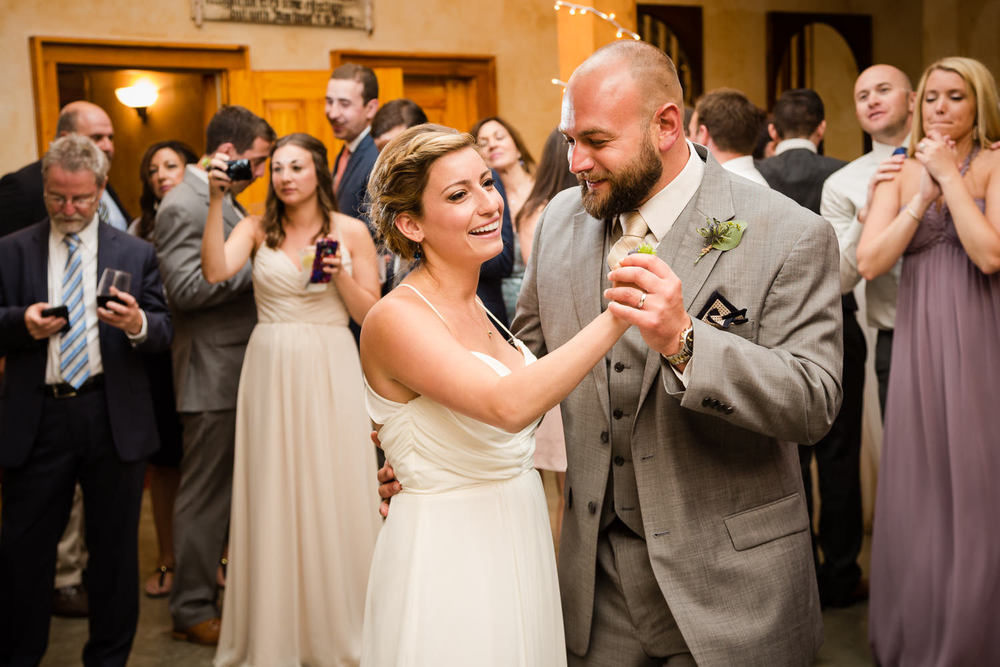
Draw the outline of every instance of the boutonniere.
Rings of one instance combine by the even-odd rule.
[[[706,218],[707,226],[697,229],[698,233],[705,238],[705,243],[694,263],[696,264],[714,248],[722,252],[730,250],[738,246],[740,242],[747,223],[739,220],[720,221],[714,218]]]
[[[634,249],[629,251],[628,254],[642,253],[643,254],[655,255],[656,251],[654,247],[648,243],[643,242],[638,246]]]

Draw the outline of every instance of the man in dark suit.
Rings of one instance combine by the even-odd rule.
[[[821,600],[824,606],[846,606],[867,598],[867,584],[862,578],[857,559],[861,549],[863,533],[860,474],[861,435],[865,361],[867,350],[864,336],[856,317],[857,304],[851,291],[842,294],[844,350],[843,365],[843,401],[841,409],[829,433],[813,447],[800,447],[800,461],[810,516],[813,517],[811,462],[815,454],[819,476],[820,513],[818,534],[814,535],[814,552]],[[844,166],[846,162],[819,155],[817,151],[826,128],[823,103],[815,91],[807,89],[785,91],[775,106],[769,131],[777,142],[775,156],[760,162],[758,169],[772,187],[814,212],[819,213],[824,183],[830,175]],[[823,563],[819,562],[816,546],[823,551]]]
[[[70,517],[59,546],[52,611],[55,615],[78,617],[87,615],[87,596],[81,580],[87,557],[83,534],[82,495],[77,488]],[[38,160],[0,179],[0,236],[22,229],[47,217],[47,211],[42,198],[42,161]],[[102,108],[86,101],[74,101],[66,105],[61,111],[57,124],[56,139],[72,132],[89,137],[104,152],[110,164],[114,156],[113,129],[109,116]],[[98,206],[99,219],[125,231],[131,218],[119,200],[110,183],[106,183],[102,199]]]
[[[164,351],[173,334],[152,245],[97,221],[108,168],[107,158],[89,138],[72,133],[55,141],[42,161],[43,191],[49,218],[0,240],[0,353],[7,357],[6,373],[0,393],[0,464],[4,469],[0,542],[0,665],[35,665],[46,651],[57,542],[68,517],[76,482],[82,486],[86,513],[86,540],[91,555],[85,579],[90,596],[90,637],[82,656],[85,665],[126,665],[138,618],[137,534],[145,460],[159,446],[148,379],[143,366],[142,353]],[[133,277],[128,291],[111,291],[120,301],[97,306],[98,276],[106,269],[123,270]],[[67,308],[63,316],[45,310],[60,304]]]
[[[370,124],[378,109],[378,83],[374,73],[370,68],[347,62],[333,71],[326,90],[325,105],[326,115],[336,137],[344,142],[333,169],[334,187],[339,210],[345,214],[369,222],[365,202],[367,183],[378,154],[370,129]]]
[[[0,237],[42,220],[48,215],[42,199],[42,178],[41,159],[15,171],[7,174],[0,179]],[[57,125],[56,138],[75,132],[91,138],[105,154],[110,162],[114,157],[113,129],[110,119],[102,108],[86,101],[76,101],[68,104],[62,109]],[[131,219],[111,185],[107,184],[101,199],[108,217],[107,222],[124,231]]]

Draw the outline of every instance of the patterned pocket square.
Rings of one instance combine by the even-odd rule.
[[[698,319],[720,329],[728,330],[731,325],[739,325],[747,322],[746,308],[738,309],[732,304],[718,291],[714,291],[697,316]]]

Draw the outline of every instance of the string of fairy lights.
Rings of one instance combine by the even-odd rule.
[[[567,8],[570,15],[578,15],[583,16],[589,13],[613,25],[616,29],[616,38],[619,39],[626,37],[636,40],[641,40],[640,35],[628,29],[617,21],[614,13],[605,13],[593,7],[560,0],[556,0],[553,8],[557,11],[563,8]],[[550,81],[555,85],[566,86],[566,82],[558,78],[554,78]]]

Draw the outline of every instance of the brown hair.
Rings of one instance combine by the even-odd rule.
[[[236,105],[227,105],[218,110],[209,122],[206,128],[206,155],[212,155],[217,151],[218,147],[227,142],[232,143],[237,153],[243,153],[249,149],[257,138],[263,139],[270,143],[275,141],[276,133],[266,120],[258,116],[244,107]]]
[[[379,239],[391,251],[405,260],[412,260],[419,251],[419,244],[405,237],[397,228],[395,223],[398,216],[404,214],[418,217],[422,215],[422,196],[427,183],[430,169],[439,158],[467,147],[476,147],[472,136],[447,127],[431,124],[422,124],[406,130],[388,143],[379,155],[368,183],[367,191],[371,206],[369,216]]]
[[[322,222],[320,230],[315,238],[319,238],[330,234],[332,214],[337,210],[332,177],[329,167],[326,147],[316,138],[304,133],[292,133],[277,140],[270,152],[269,156],[272,160],[276,150],[287,145],[293,145],[304,149],[311,153],[317,180],[317,203],[320,210]],[[285,204],[275,194],[272,178],[268,178],[268,188],[265,211],[261,221],[268,247],[277,248],[285,238],[285,231],[283,227],[283,221],[285,214]]]
[[[917,103],[921,106],[914,114],[910,142],[910,154],[915,154],[917,143],[926,135],[923,125],[922,107],[928,79],[931,73],[936,70],[951,71],[961,76],[975,100],[976,112],[973,128],[973,139],[982,146],[987,146],[1000,137],[1000,107],[996,82],[989,70],[978,60],[962,57],[946,57],[931,64],[924,72],[919,83],[917,93]]]
[[[765,126],[765,113],[755,105],[740,91],[729,88],[720,88],[704,95],[696,105],[697,123],[706,127],[713,142],[723,151],[749,155],[753,153],[761,128]]]
[[[558,129],[554,129],[547,138],[535,176],[535,182],[525,202],[518,213],[515,223],[515,229],[519,228],[522,218],[532,213],[545,204],[560,191],[578,185],[578,179],[569,169],[567,153],[568,145],[563,135]]]
[[[373,70],[365,66],[354,63],[344,63],[333,70],[330,79],[347,80],[353,80],[359,82],[362,86],[362,103],[366,104],[379,96],[379,88],[377,78]]]
[[[517,130],[507,122],[498,116],[490,116],[482,119],[476,123],[470,131],[471,136],[473,137],[477,146],[479,133],[483,125],[492,121],[497,123],[504,127],[513,140],[516,148],[520,155],[524,168],[529,174],[533,174],[535,169],[536,164],[534,159],[521,136]]]
[[[139,237],[150,241],[154,229],[156,210],[160,201],[156,196],[150,179],[149,170],[153,156],[162,149],[168,149],[174,152],[184,164],[191,164],[197,162],[197,154],[186,144],[176,140],[169,140],[153,143],[145,152],[140,163],[139,172],[142,188],[140,199],[141,214],[137,231]]]

